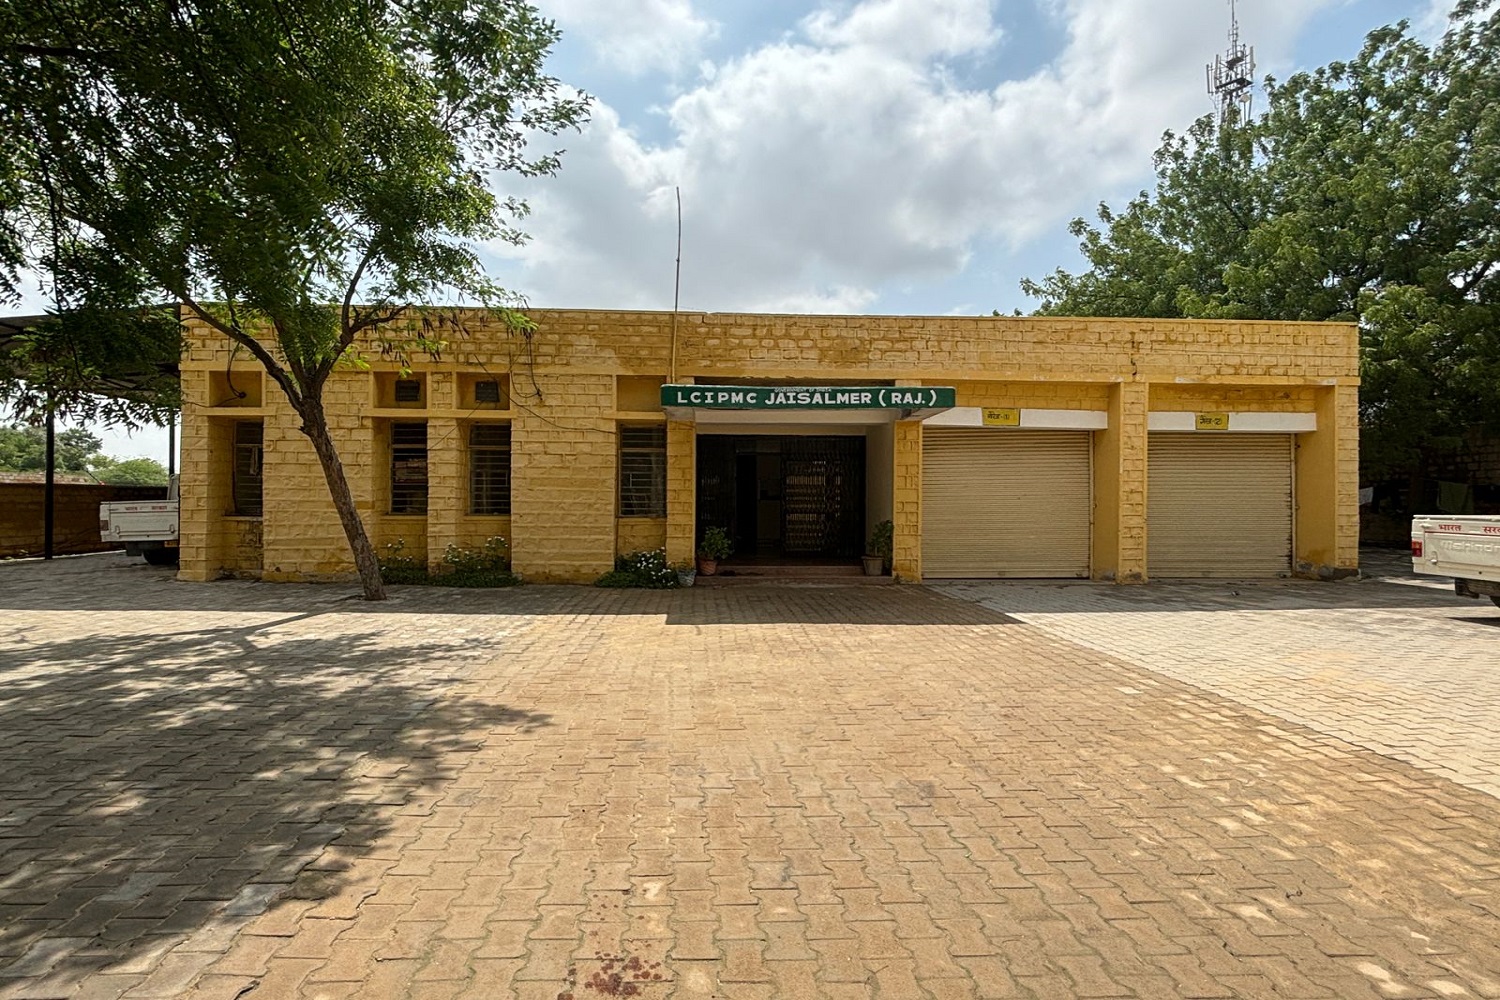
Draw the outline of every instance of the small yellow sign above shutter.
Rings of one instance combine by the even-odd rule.
[[[983,408],[982,415],[983,426],[1006,427],[1019,427],[1021,423],[1021,410],[1016,408]]]
[[[1215,413],[1200,413],[1196,415],[1196,429],[1202,431],[1228,431],[1230,426],[1230,414],[1222,412]]]

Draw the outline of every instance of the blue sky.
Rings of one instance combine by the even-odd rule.
[[[1150,156],[1165,129],[1182,129],[1212,107],[1204,88],[1204,65],[1227,44],[1228,0],[533,0],[565,33],[550,65],[554,76],[594,96],[593,121],[581,135],[568,136],[560,175],[524,185],[502,177],[496,186],[530,200],[529,245],[484,249],[493,274],[539,307],[671,308],[676,234],[674,188],[682,187],[684,226],[682,304],[685,309],[934,314],[1030,310],[1017,282],[1080,263],[1065,225],[1103,200],[1118,204],[1151,183]],[[1367,30],[1405,18],[1435,38],[1452,0],[1237,0],[1242,35],[1257,51],[1260,71],[1279,77],[1355,54]],[[105,433],[107,452],[165,456],[165,430],[126,435]]]
[[[1079,263],[1066,223],[1106,200],[1117,204],[1151,183],[1150,156],[1166,128],[1183,128],[1212,107],[1204,88],[1204,64],[1226,45],[1228,0],[609,0],[539,0],[566,33],[553,62],[557,76],[595,95],[595,119],[585,135],[570,138],[561,175],[523,189],[537,213],[527,223],[536,240],[520,254],[496,247],[494,271],[539,306],[670,308],[675,227],[672,189],[681,185],[684,203],[683,307],[692,309],[928,313],[1029,310],[1018,280]],[[1446,0],[1238,0],[1243,37],[1257,48],[1261,72],[1279,76],[1353,54],[1369,29],[1406,17],[1431,35],[1450,5]]]

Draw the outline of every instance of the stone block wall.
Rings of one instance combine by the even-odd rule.
[[[100,540],[99,505],[106,502],[163,499],[167,494],[167,487],[119,487],[100,484],[54,482],[54,555],[62,555],[104,551],[118,547]],[[37,482],[0,482],[0,558],[25,558],[43,555],[45,542],[44,521],[44,483]]]
[[[438,359],[412,358],[409,370],[426,384],[423,406],[399,410],[378,390],[398,371],[373,340],[359,345],[369,370],[340,370],[326,389],[329,421],[362,518],[376,543],[405,538],[408,552],[436,563],[447,544],[477,546],[494,533],[509,538],[515,569],[530,580],[588,582],[610,567],[616,553],[664,544],[672,561],[691,559],[696,538],[696,430],[690,422],[668,421],[667,518],[618,518],[618,424],[642,419],[655,382],[846,380],[956,386],[959,405],[1108,411],[1110,428],[1095,433],[1094,576],[1125,581],[1144,577],[1147,425],[1149,411],[1317,412],[1320,430],[1306,438],[1298,469],[1299,496],[1317,509],[1299,516],[1299,534],[1318,541],[1298,556],[1311,567],[1349,568],[1357,562],[1357,335],[1351,325],[1054,318],[817,316],[538,310],[529,335],[472,313]],[[183,369],[183,577],[201,580],[232,572],[279,580],[348,578],[353,566],[321,470],[287,402],[247,355],[202,325],[191,325]],[[905,580],[921,580],[921,423],[904,421],[894,425],[892,495],[896,573]],[[507,420],[512,426],[512,516],[478,518],[468,512],[467,432],[475,419]],[[428,427],[428,513],[420,518],[389,513],[389,424],[397,420],[425,420]],[[265,514],[256,525],[229,516],[232,420],[265,420]],[[503,380],[510,402],[481,411],[466,402],[464,388],[478,378]],[[244,399],[224,390],[254,384]]]

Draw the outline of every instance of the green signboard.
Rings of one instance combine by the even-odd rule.
[[[779,386],[664,385],[661,389],[661,403],[668,408],[751,410],[848,410],[871,409],[927,410],[951,408],[956,405],[956,390],[952,387],[839,386],[835,387]]]

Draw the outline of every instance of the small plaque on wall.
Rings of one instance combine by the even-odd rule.
[[[1200,431],[1228,431],[1230,426],[1230,414],[1223,412],[1201,413],[1196,415],[1196,429]]]
[[[1019,427],[1021,423],[1021,411],[1017,408],[983,408],[982,413],[983,426],[1004,427]]]

